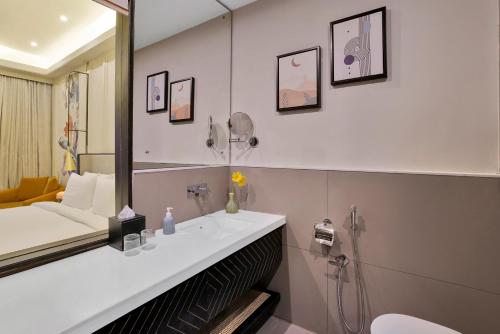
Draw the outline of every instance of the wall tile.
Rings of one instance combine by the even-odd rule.
[[[146,223],[148,227],[156,229],[161,228],[164,215],[168,206],[174,207],[174,215],[177,223],[213,212],[224,209],[227,199],[228,179],[229,167],[212,167],[197,169],[175,170],[152,173],[147,173],[135,174],[133,177],[133,207],[138,213],[146,215]],[[187,199],[186,192],[187,185],[207,182],[210,189],[210,193],[206,198],[192,199]]]
[[[349,231],[349,206],[354,203],[358,207],[360,230],[358,239],[365,285],[367,289],[370,321],[380,314],[395,312],[412,315],[442,324],[469,334],[499,332],[494,312],[500,308],[500,269],[494,256],[500,253],[500,180],[492,178],[461,177],[399,174],[232,167],[244,172],[249,178],[249,198],[240,205],[244,209],[287,215],[284,244],[284,259],[269,288],[281,293],[282,298],[275,315],[316,333],[343,333],[337,314],[334,267],[327,265],[326,251],[313,241],[311,225],[327,216],[334,221],[338,239],[329,256],[345,253],[352,258]],[[229,167],[182,171],[169,174],[161,173],[137,175],[134,180],[134,208],[148,215],[148,226],[155,224],[159,227],[166,205],[174,205],[179,221],[224,208],[229,180]],[[208,181],[212,191],[205,204],[185,199],[184,195],[187,184]],[[355,319],[355,293],[353,289],[354,277],[350,266],[344,291],[346,314],[351,321]]]
[[[276,291],[281,294],[281,300],[275,312],[276,316],[311,331],[320,334],[326,334],[327,324],[327,279],[326,272],[327,260],[326,256],[292,247],[288,247],[284,246],[283,256],[283,260],[269,287],[270,290]]]
[[[500,253],[500,179],[492,178],[349,172],[337,172],[333,171],[328,173],[328,207],[329,217],[335,221],[341,251],[351,256],[351,249],[349,233],[349,208],[351,204],[357,204],[360,224],[359,242],[360,256],[362,262],[456,283],[492,292],[500,293],[500,267],[492,264],[499,262],[497,258]]]
[[[370,265],[362,265],[361,268],[366,289],[367,301],[369,308],[367,324],[380,315],[390,313],[406,314],[444,325],[465,334],[482,334],[499,333],[498,312],[500,308],[500,296],[453,284],[377,267]],[[328,334],[344,333],[338,315],[336,300],[336,267],[330,265],[328,282],[329,300],[329,311]],[[351,323],[355,313],[355,278],[353,274],[353,266],[350,264],[347,278],[348,282],[344,283],[343,294],[344,306],[347,310]],[[369,333],[369,329],[365,333]]]
[[[323,171],[261,168],[239,168],[233,167],[232,170],[239,170],[244,172],[247,177],[249,188],[247,201],[241,202],[241,207],[245,209],[287,215],[287,227],[284,242],[291,246],[320,253],[325,251],[319,244],[314,242],[313,233],[313,224],[320,222],[326,217],[326,210],[327,172]]]

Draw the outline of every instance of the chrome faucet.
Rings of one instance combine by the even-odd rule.
[[[199,184],[189,185],[187,187],[187,197],[188,199],[202,197],[208,195],[209,191],[210,191],[207,183],[201,183],[203,184]]]

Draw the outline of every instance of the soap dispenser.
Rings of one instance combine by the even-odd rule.
[[[171,211],[174,209],[168,206],[166,214],[163,221],[163,234],[167,235],[174,234],[175,232],[175,221]]]

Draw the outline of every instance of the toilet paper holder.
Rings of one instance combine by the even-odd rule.
[[[333,226],[333,224],[331,220],[327,218],[326,218],[321,222],[323,223],[314,224],[314,232],[313,234],[316,242],[328,246],[332,246],[334,241],[335,241],[335,232]]]

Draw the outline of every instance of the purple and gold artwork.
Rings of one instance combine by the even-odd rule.
[[[332,84],[335,85],[353,82],[383,78],[387,78],[386,51],[386,10],[385,7],[343,19],[331,23],[331,30],[333,51],[332,54]]]
[[[147,112],[152,112],[163,111],[167,110],[167,97],[168,75],[168,71],[161,72],[147,76]]]
[[[314,108],[320,108],[321,91],[320,50],[320,46],[315,48],[307,49],[278,56],[277,95],[277,107],[278,111],[284,111]]]

